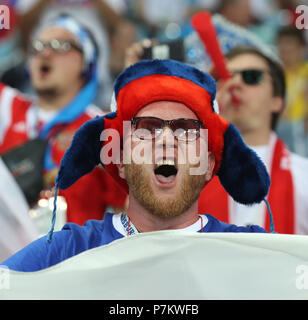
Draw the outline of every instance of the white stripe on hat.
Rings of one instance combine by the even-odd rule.
[[[214,99],[213,104],[213,109],[216,114],[219,114],[219,107],[218,103],[216,99]]]
[[[66,29],[71,33],[76,36],[81,47],[82,47],[85,65],[85,69],[86,68],[88,67],[90,63],[94,62],[95,58],[95,48],[93,43],[86,31],[79,25],[77,21],[74,20],[74,18],[68,17],[64,16],[66,17],[61,17],[56,19],[52,24],[58,25]]]
[[[114,90],[111,98],[111,103],[110,108],[112,112],[116,112],[117,110],[117,102],[115,97],[115,93]]]

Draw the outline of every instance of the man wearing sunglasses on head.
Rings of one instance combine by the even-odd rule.
[[[100,163],[105,169],[129,194],[129,203],[126,213],[107,213],[103,221],[91,220],[80,226],[68,223],[61,231],[53,232],[53,225],[47,236],[36,241],[2,263],[11,269],[23,271],[34,271],[46,268],[87,250],[143,232],[163,230],[176,230],[196,232],[266,232],[258,226],[241,227],[231,224],[222,223],[214,217],[215,211],[210,214],[203,214],[198,209],[198,199],[201,191],[216,174],[229,194],[238,202],[249,204],[258,203],[264,200],[268,191],[270,180],[264,165],[253,151],[245,144],[236,128],[230,123],[219,116],[215,99],[216,91],[216,83],[210,75],[192,67],[172,60],[145,60],[131,66],[122,72],[115,82],[112,113],[87,122],[77,132],[70,147],[64,155],[56,182],[56,190],[69,190]],[[103,151],[106,146],[112,151],[115,160],[107,162]],[[113,140],[108,138],[110,131],[114,136]],[[200,166],[203,161],[206,165]]]
[[[32,139],[39,137],[48,141],[44,164],[44,176],[46,191],[54,186],[54,180],[57,174],[60,162],[76,131],[82,124],[98,115],[102,115],[102,111],[93,104],[97,91],[98,85],[96,64],[98,57],[98,50],[92,34],[73,18],[66,15],[61,15],[38,31],[31,43],[28,62],[29,66],[30,79],[36,95],[36,99],[31,100],[11,88],[0,84],[0,154],[4,154]],[[126,195],[120,191],[113,181],[102,169],[98,168],[74,186],[70,191],[62,193],[67,203],[67,220],[80,224],[91,218],[101,219],[107,206],[122,207],[125,203]]]
[[[306,195],[308,176],[308,160],[291,153],[283,142],[277,136],[275,132],[276,126],[285,104],[285,81],[283,69],[279,62],[269,57],[257,49],[250,47],[238,47],[231,50],[226,56],[227,66],[232,76],[225,82],[220,81],[218,87],[218,100],[222,117],[231,122],[239,129],[247,145],[254,149],[266,165],[271,177],[271,185],[267,199],[271,207],[275,224],[275,230],[280,233],[294,234],[308,234],[308,200]],[[233,201],[224,190],[217,179],[213,179],[208,188],[203,190],[200,197],[199,206],[200,211],[211,211],[214,207],[216,211],[216,217],[223,221],[240,225],[258,224],[269,230],[269,222],[266,212],[266,206],[260,204],[248,207]]]

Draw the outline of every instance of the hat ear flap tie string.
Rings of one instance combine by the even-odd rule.
[[[57,203],[58,187],[56,184],[55,190],[54,201],[53,205],[53,209],[51,221],[51,227],[47,235],[47,242],[50,243],[52,239],[54,229],[56,220]]]
[[[51,227],[47,235],[47,242],[50,243],[52,239],[56,218],[58,189],[65,190],[73,184],[84,175],[90,173],[100,162],[100,152],[102,144],[100,138],[105,126],[105,119],[112,119],[116,117],[116,111],[103,117],[97,117],[84,123],[75,134],[70,147],[64,154],[55,183],[55,192],[53,209],[51,223]]]
[[[265,199],[262,201],[264,201],[267,207],[268,215],[269,213],[270,227],[270,233],[277,233],[275,232],[274,223],[273,216],[271,210],[269,202]]]

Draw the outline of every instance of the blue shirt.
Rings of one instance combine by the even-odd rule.
[[[72,223],[67,223],[62,230],[54,233],[50,244],[47,241],[45,236],[33,242],[12,256],[1,264],[6,266],[10,269],[25,272],[36,271],[47,268],[84,251],[107,244],[118,239],[126,237],[115,228],[113,221],[113,214],[107,213],[104,220],[89,220],[82,226]],[[255,225],[248,227],[238,226],[221,222],[211,215],[206,214],[207,222],[203,229],[198,232],[267,232],[262,228]]]

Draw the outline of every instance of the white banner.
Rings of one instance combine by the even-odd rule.
[[[151,299],[166,300],[217,299],[308,299],[308,237],[295,235],[233,233],[195,233],[179,231],[161,231],[149,233],[143,233],[118,240],[110,244],[84,252],[57,265],[41,271],[26,273],[10,271],[4,268],[0,269],[0,300],[7,299],[67,299],[146,300]]]

